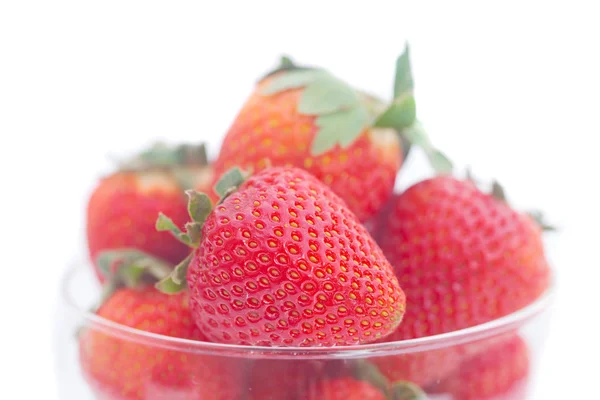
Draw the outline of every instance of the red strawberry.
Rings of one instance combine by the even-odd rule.
[[[421,386],[428,386],[433,384],[453,371],[465,357],[465,349],[461,347],[448,347],[443,348],[418,352],[395,355],[382,356],[372,358],[370,362],[375,365],[383,376],[390,381],[409,381]]]
[[[531,303],[545,291],[549,282],[550,271],[544,252],[540,228],[530,216],[516,212],[505,201],[479,191],[474,184],[447,176],[440,176],[417,183],[393,200],[387,221],[382,228],[379,244],[393,266],[408,299],[408,304],[403,323],[388,340],[410,339],[453,331],[483,323],[511,313]]]
[[[87,211],[87,237],[89,253],[96,266],[96,273],[101,280],[101,275],[96,264],[96,259],[100,251],[126,247],[141,249],[175,264],[189,253],[189,249],[174,239],[155,230],[155,220],[159,212],[169,213],[177,224],[183,225],[187,219],[186,200],[183,189],[196,188],[212,193],[208,188],[212,180],[211,168],[206,167],[206,157],[203,146],[197,149],[187,146],[183,146],[173,149],[162,146],[156,146],[134,160],[125,164],[121,170],[103,179],[95,189],[89,201]]]
[[[314,386],[318,386],[323,380],[337,376],[342,363],[334,361],[295,359],[265,360],[257,360],[248,372],[248,400],[303,400],[312,391]]]
[[[317,386],[313,388],[312,392],[301,400],[388,400],[383,392],[366,381],[357,380],[348,377],[331,380],[327,380],[323,381]]]
[[[241,387],[236,376],[236,369],[231,367],[231,361],[215,356],[203,356],[189,352],[187,347],[166,349],[159,340],[148,338],[144,341],[134,335],[126,333],[113,332],[91,325],[80,332],[79,341],[81,367],[88,382],[96,395],[100,398],[110,400],[150,399],[154,400],[184,398],[222,400],[237,400]],[[118,287],[97,310],[97,315],[108,320],[124,326],[156,334],[192,340],[206,340],[204,336],[191,319],[188,292],[182,292],[172,296],[161,293],[152,286],[140,284],[149,277],[146,270],[157,277],[170,271],[167,266],[158,260],[138,252],[125,252],[125,262],[115,269],[119,281],[138,285],[134,288]],[[106,285],[116,284],[111,276]]]
[[[412,94],[413,84],[407,50],[398,60],[394,102],[387,108],[381,101],[354,89],[324,70],[291,66],[276,71],[262,80],[241,110],[226,135],[218,158],[215,162],[215,175],[219,176],[233,166],[258,171],[269,164],[273,166],[292,166],[304,169],[328,185],[342,198],[362,222],[375,214],[391,196],[396,176],[403,159],[402,146],[396,132],[392,128],[402,131],[413,124],[415,116],[415,104]],[[415,140],[412,135],[404,138]]]
[[[243,176],[236,168],[224,176],[216,188],[226,196],[212,213],[208,197],[190,191],[190,214],[194,222],[188,224],[187,234],[183,234],[164,216],[159,217],[158,228],[174,230],[177,235],[197,248],[160,287],[166,291],[181,289],[187,275],[194,320],[211,341],[252,345],[320,346],[368,343],[388,335],[399,325],[404,311],[404,296],[389,264],[372,238],[339,197],[326,186],[305,171],[294,168],[270,168],[256,174],[243,183]],[[231,186],[240,188],[227,190]]]
[[[529,372],[529,357],[527,345],[517,334],[499,343],[495,343],[477,355],[463,362],[457,370],[440,384],[441,391],[452,395],[454,399],[467,400],[501,399],[512,400],[526,399],[526,383]]]

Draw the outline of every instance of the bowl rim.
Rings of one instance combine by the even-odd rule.
[[[91,326],[110,335],[156,347],[192,353],[251,358],[316,358],[347,359],[404,354],[427,351],[478,341],[516,330],[550,308],[556,293],[555,272],[551,271],[550,283],[546,291],[530,304],[512,313],[497,319],[481,324],[455,331],[414,339],[380,343],[345,346],[317,347],[299,347],[283,346],[279,347],[253,346],[206,342],[168,336],[140,330],[117,323],[97,315],[91,310],[80,307],[71,295],[70,285],[78,273],[85,273],[86,267],[91,275],[92,269],[88,262],[77,262],[71,264],[62,275],[60,286],[60,301],[79,317],[83,328]]]

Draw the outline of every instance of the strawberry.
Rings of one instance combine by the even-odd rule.
[[[376,213],[391,196],[396,176],[403,159],[403,147],[396,131],[403,132],[414,124],[415,116],[415,102],[412,94],[413,86],[408,49],[398,59],[393,103],[387,107],[380,100],[356,90],[323,69],[317,68],[302,68],[292,65],[275,71],[259,82],[256,88],[242,108],[227,133],[215,165],[215,175],[219,176],[234,166],[257,171],[267,166],[292,166],[304,169],[328,185],[342,198],[362,222]],[[421,134],[419,138],[408,134],[401,137],[427,147],[428,152],[444,169],[449,165],[441,154],[433,149]]]
[[[95,394],[100,398],[109,400],[158,399],[192,398],[196,399],[233,400],[238,398],[240,386],[236,378],[236,370],[222,357],[197,355],[188,352],[186,347],[169,349],[161,345],[160,340],[130,336],[128,332],[120,333],[97,328],[92,324],[82,330],[79,336],[80,362],[85,377]],[[148,283],[169,273],[171,268],[162,261],[137,251],[102,252],[103,272],[113,273],[106,282],[109,292],[95,314],[100,317],[123,326],[161,335],[194,340],[206,340],[204,336],[191,319],[188,292],[182,292],[171,296],[162,293]],[[118,266],[108,266],[117,259],[121,259]]]
[[[362,381],[347,377],[333,380],[327,380],[323,381],[317,386],[313,388],[312,392],[301,400],[388,400],[383,392],[366,381]]]
[[[490,346],[484,351],[460,364],[459,368],[442,382],[439,387],[442,392],[451,394],[454,399],[471,400],[503,399],[508,400],[526,399],[526,383],[529,372],[529,357],[527,344],[518,335],[514,334],[512,336]]]
[[[189,248],[168,236],[155,231],[154,226],[157,214],[162,211],[170,214],[176,223],[183,225],[187,219],[184,189],[195,188],[207,191],[212,180],[211,170],[206,165],[206,156],[203,145],[198,148],[182,146],[173,149],[160,145],[156,145],[136,158],[124,164],[119,171],[101,180],[91,196],[87,208],[87,238],[89,254],[95,265],[98,278],[102,280],[102,275],[98,269],[96,258],[101,250],[129,247],[141,249],[163,259],[176,263],[189,253]]]
[[[408,400],[427,400],[426,394],[417,386],[411,383],[403,381],[392,384],[385,382],[386,386],[381,386],[379,382],[374,382],[352,377],[343,377],[339,378],[321,380],[313,386],[307,394],[298,398],[302,400]]]
[[[404,354],[375,357],[370,360],[373,365],[377,367],[381,374],[387,379],[391,381],[411,381],[418,385],[428,387],[449,374],[457,367],[464,358],[465,349],[461,347],[450,347]]]
[[[381,228],[379,244],[390,261],[407,296],[408,304],[403,323],[387,340],[398,340],[416,338],[458,330],[493,320],[511,313],[531,303],[548,288],[550,272],[544,252],[540,227],[530,216],[513,210],[496,190],[497,196],[483,193],[471,182],[444,175],[435,177],[415,184],[392,201],[388,218]]]
[[[273,167],[257,173],[244,182],[243,174],[237,169],[230,170],[215,187],[223,197],[212,212],[209,197],[190,190],[189,212],[193,222],[187,224],[187,233],[182,232],[164,214],[158,218],[157,227],[161,230],[169,230],[196,249],[168,278],[157,285],[165,292],[179,291],[188,284],[193,318],[210,340],[218,342],[270,346],[324,346],[368,343],[387,336],[399,325],[404,311],[405,298],[391,267],[375,242],[342,200],[325,185],[305,171],[295,168]]]
[[[324,379],[335,377],[341,363],[333,361],[295,359],[285,359],[257,360],[248,372],[248,396],[246,400],[303,400],[309,394],[314,386],[318,386]]]

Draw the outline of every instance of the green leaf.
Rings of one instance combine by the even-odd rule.
[[[157,231],[166,231],[170,232],[173,236],[183,243],[189,246],[192,246],[192,243],[188,235],[180,230],[172,220],[161,212],[160,212],[156,222],[156,227],[155,225]]]
[[[312,155],[317,156],[325,153],[330,150],[338,143],[342,148],[346,148],[356,140],[368,125],[369,117],[365,108],[361,107],[355,107],[348,110],[344,110],[331,114],[319,116],[316,121],[319,130],[313,141],[311,149]]]
[[[325,74],[309,84],[302,94],[298,107],[298,112],[307,115],[320,115],[332,113],[343,109],[347,109],[358,104],[359,99],[356,91],[342,81],[329,74]]]
[[[197,165],[204,166],[208,165],[208,158],[207,151],[205,143],[201,143],[197,145],[187,144],[182,144],[176,147],[173,151],[180,165]]]
[[[315,69],[310,67],[302,65],[297,65],[289,56],[283,55],[280,58],[279,65],[274,69],[263,75],[258,81],[260,82],[269,77],[284,71],[300,70],[304,70]]]
[[[429,162],[433,169],[439,174],[444,174],[451,173],[453,169],[453,165],[451,161],[448,157],[438,150],[434,149],[426,154]]]
[[[280,63],[278,68],[281,69],[293,67],[295,66],[295,64],[292,59],[288,56],[286,55],[282,55],[280,58]]]
[[[109,278],[112,274],[112,267],[116,261],[121,260],[121,255],[117,251],[111,250],[106,251],[101,251],[96,257],[95,263],[98,267],[104,278]]]
[[[374,124],[375,127],[389,128],[393,128],[399,131],[409,127],[414,124],[416,117],[416,103],[413,95],[409,92],[395,99],[390,105],[377,119]]]
[[[180,292],[185,289],[186,285],[182,284],[178,284],[173,281],[169,276],[163,280],[162,280],[155,284],[156,289],[163,293],[168,294],[175,294]]]
[[[170,275],[160,281],[156,283],[155,287],[160,291],[167,294],[172,294],[177,293],[185,289],[186,285],[186,277],[188,268],[194,253],[192,253],[179,264],[175,267]]]
[[[540,226],[540,228],[544,231],[557,231],[558,229],[557,227],[548,223],[546,218],[545,216],[541,211],[537,210],[533,210],[526,213]]]
[[[328,74],[324,70],[316,69],[300,69],[296,70],[291,70],[286,73],[276,77],[271,81],[269,85],[262,90],[262,95],[272,95],[291,89],[303,87],[318,79],[325,74]]]
[[[163,279],[171,273],[172,268],[168,263],[156,257],[136,249],[118,249],[114,250],[107,250],[100,253],[97,258],[98,264],[103,271],[109,271],[106,275],[107,281],[111,283],[114,289],[122,285],[129,287],[137,287],[146,277],[158,280]]]
[[[137,263],[133,262],[127,265],[123,265],[120,269],[118,274],[123,282],[127,287],[136,287],[138,283],[142,280],[142,277],[146,271],[143,265],[135,264]]]
[[[398,98],[406,92],[411,92],[414,88],[414,83],[411,68],[409,45],[407,43],[403,52],[398,58],[396,62],[396,69],[394,89],[394,98]]]
[[[424,149],[431,149],[432,145],[423,127],[420,123],[417,123],[412,126],[402,131],[401,135],[405,137],[407,141],[416,146],[420,147]]]
[[[203,224],[208,216],[212,210],[212,203],[210,199],[206,194],[198,192],[194,190],[189,190],[185,192],[188,197],[188,212],[193,221],[198,223]]]
[[[187,222],[185,226],[187,234],[193,246],[196,247],[200,244],[201,235],[202,223],[194,222]]]
[[[507,200],[506,193],[502,185],[496,180],[495,179],[492,183],[492,188],[491,195],[495,198],[502,201],[506,202]]]
[[[130,159],[120,163],[120,170],[127,171],[135,171],[146,170],[154,168],[163,168],[172,169],[183,166],[206,166],[208,162],[205,143],[195,144],[181,144],[176,146],[172,146],[162,142],[157,142],[145,150]]]
[[[404,381],[399,381],[394,383],[391,390],[391,400],[427,400],[428,398],[425,392],[420,388],[416,385],[412,383]]]
[[[439,174],[452,172],[453,166],[449,158],[440,151],[434,147],[424,129],[421,123],[416,123],[410,127],[401,131],[400,134],[404,139],[412,145],[419,147],[424,151],[432,168]]]
[[[245,180],[246,176],[239,168],[235,167],[225,173],[219,180],[216,184],[214,189],[219,196],[223,198],[230,192],[232,188],[234,189],[238,188]]]

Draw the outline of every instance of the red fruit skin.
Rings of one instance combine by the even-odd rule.
[[[467,400],[515,400],[526,399],[527,380],[529,375],[529,353],[527,345],[518,335],[514,335],[498,343],[495,343],[473,357],[464,361],[456,371],[445,379],[440,385],[441,392],[452,394],[454,399]]]
[[[260,93],[273,80],[269,78],[261,82],[242,108],[226,135],[218,159],[214,162],[215,173],[217,177],[230,168],[236,166],[256,172],[264,168],[268,159],[271,165],[303,168],[326,184],[347,203],[348,207],[363,221],[376,214],[391,196],[397,172],[402,164],[402,152],[400,142],[396,134],[389,130],[366,129],[356,141],[344,149],[337,146],[320,156],[312,156],[310,148],[318,130],[315,116],[299,114],[297,110],[298,103],[304,89],[293,89],[269,96],[265,96]]]
[[[248,392],[246,400],[305,400],[309,394],[315,391],[315,387],[319,387],[324,380],[340,376],[345,373],[351,373],[349,369],[344,370],[344,364],[340,361],[332,361],[296,359],[257,360],[248,371]]]
[[[540,228],[529,216],[517,213],[505,203],[478,190],[472,183],[447,176],[439,176],[414,185],[392,201],[387,221],[381,229],[379,244],[394,268],[408,301],[406,313],[402,325],[386,340],[399,340],[416,338],[458,330],[493,320],[525,307],[539,297],[548,288],[550,271],[544,252]]]
[[[84,376],[97,397],[107,400],[152,400],[181,398],[231,400],[237,399],[241,390],[236,373],[229,360],[220,357],[202,356],[173,349],[165,349],[156,343],[152,344],[144,342],[133,336],[118,336],[91,326],[85,328],[79,336],[80,362]],[[204,335],[200,332],[191,319],[187,292],[169,296],[159,292],[151,286],[137,290],[124,288],[117,291],[96,311],[99,316],[128,327],[163,335],[195,340],[205,340]]]
[[[209,215],[202,229],[202,240],[191,261],[187,275],[193,318],[210,340],[227,343],[274,346],[323,346],[356,344],[372,342],[391,333],[401,321],[405,299],[391,267],[375,242],[337,195],[310,174],[297,168],[270,168],[251,177]]]
[[[123,248],[136,248],[172,263],[176,264],[189,254],[189,248],[167,233],[157,231],[155,225],[159,212],[169,215],[177,225],[182,226],[189,220],[186,207],[186,198],[182,190],[170,174],[163,172],[132,173],[128,172],[112,175],[102,180],[92,194],[87,207],[87,239],[90,258],[94,261],[96,274],[102,283],[104,278],[95,263],[98,253],[103,250]]]
[[[405,354],[375,357],[369,360],[372,364],[376,366],[382,375],[391,382],[404,381],[411,382],[421,387],[428,387],[436,384],[439,380],[448,375],[458,366],[465,356],[465,348],[461,347],[448,347],[438,349]]]
[[[378,389],[365,381],[357,380],[347,377],[333,380],[328,380],[322,381],[320,385],[314,388],[313,392],[300,400],[386,400],[386,396]]]

